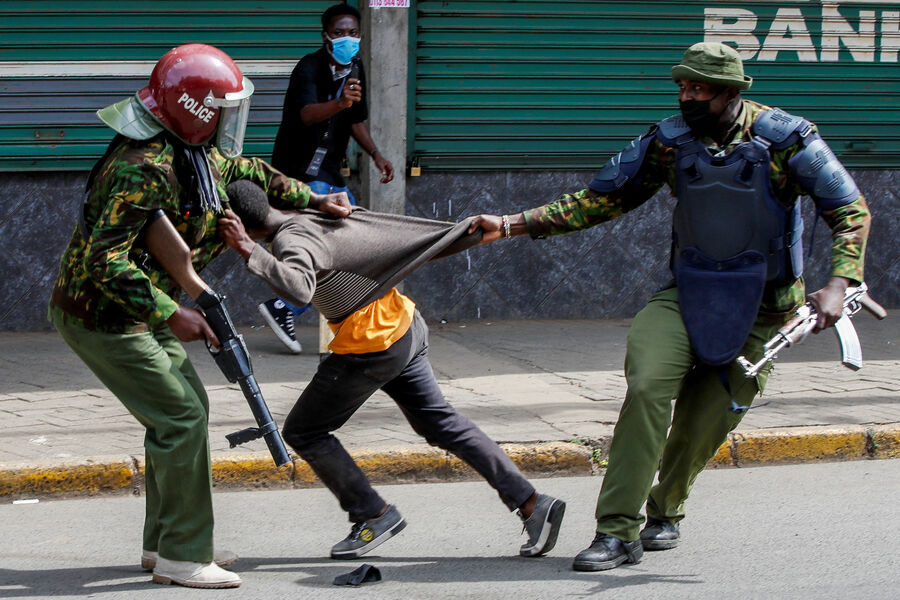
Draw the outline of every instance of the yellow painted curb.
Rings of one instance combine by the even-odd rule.
[[[542,444],[499,444],[503,450],[523,473],[529,476],[558,476],[591,475],[593,466],[591,461],[592,455],[591,449],[583,445],[564,442],[550,442]],[[454,473],[457,478],[472,477],[477,477],[477,473],[460,459],[451,456],[450,458]]]
[[[450,456],[444,451],[424,444],[396,449],[374,450],[360,450],[351,454],[364,473],[374,482],[387,482],[406,483],[416,481],[436,481],[456,478]]]
[[[870,434],[872,437],[872,453],[877,458],[900,458],[900,426],[896,425],[871,426]]]
[[[867,438],[866,427],[851,425],[838,427],[804,427],[736,432],[730,435],[732,444],[733,460],[736,465],[811,462],[822,460],[857,459],[867,458]]]
[[[39,466],[21,466],[8,469],[0,468],[0,497],[11,496],[25,497],[34,496],[92,494],[112,492],[131,491],[133,480],[132,465],[130,461],[122,461],[106,463],[93,463],[88,461],[80,463]]]
[[[732,439],[729,435],[729,439],[721,445],[715,455],[710,461],[708,467],[734,466],[734,460],[732,454]]]
[[[875,426],[810,427],[757,430],[733,432],[710,462],[711,466],[737,466],[873,458],[900,458],[900,424]],[[24,498],[55,495],[66,496],[132,492],[138,494],[143,492],[143,464],[135,458],[126,460],[94,461],[56,465],[38,465],[0,464],[0,498]],[[437,482],[479,478],[474,470],[453,455],[425,444],[403,448],[358,450],[351,455],[374,483]],[[292,464],[277,468],[266,452],[252,455],[215,458],[212,467],[215,488],[228,489],[309,487],[321,485],[309,465],[297,457]],[[592,475],[592,448],[583,445],[563,442],[500,445],[527,476]]]
[[[519,468],[525,473],[535,475],[590,475],[592,471],[592,450],[584,446],[565,442],[552,442],[536,445],[525,445],[501,444],[501,446]]]
[[[276,466],[271,457],[267,455],[253,455],[218,458],[213,461],[212,468],[213,487],[225,487],[280,488],[291,487],[294,473],[294,466],[292,462],[280,467]]]

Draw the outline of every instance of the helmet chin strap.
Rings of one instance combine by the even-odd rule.
[[[183,147],[188,157],[196,175],[201,203],[204,210],[216,214],[223,214],[222,206],[211,170],[209,161],[205,146],[191,146],[185,145]]]

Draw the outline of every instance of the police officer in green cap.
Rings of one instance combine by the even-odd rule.
[[[678,200],[673,216],[671,262],[673,278],[635,317],[627,339],[625,368],[628,390],[617,422],[596,511],[596,535],[589,547],[574,557],[574,570],[598,571],[640,561],[644,550],[663,550],[677,547],[686,501],[696,477],[717,451],[767,381],[767,370],[749,380],[735,360],[740,354],[754,361],[761,359],[763,345],[807,297],[818,307],[817,331],[832,326],[841,314],[844,289],[863,280],[864,251],[870,223],[869,209],[856,184],[808,120],[743,98],[741,93],[752,85],[737,52],[725,44],[705,42],[692,45],[671,72],[679,91],[680,112],[656,124],[608,162],[585,190],[563,195],[547,205],[512,215],[480,215],[471,226],[485,228],[487,241],[526,233],[535,239],[582,230],[610,220],[640,206],[666,184]],[[831,277],[823,288],[806,297],[802,272],[802,223],[798,197],[808,194],[832,231]],[[647,518],[640,514],[645,502]]]

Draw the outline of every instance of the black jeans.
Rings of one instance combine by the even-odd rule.
[[[332,432],[340,428],[376,390],[381,389],[395,401],[414,430],[432,444],[451,452],[470,465],[495,489],[511,511],[523,503],[536,491],[499,446],[467,418],[457,413],[440,392],[427,356],[428,329],[417,311],[408,332],[385,351],[355,355],[332,354],[324,360],[286,419],[283,430],[284,439],[312,468],[320,479],[336,496],[352,522],[360,522],[377,515],[386,504]]]

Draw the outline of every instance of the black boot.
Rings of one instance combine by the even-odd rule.
[[[608,534],[598,533],[590,547],[584,550],[575,557],[572,568],[577,571],[596,571],[612,569],[625,562],[636,564],[640,562],[643,550],[640,540],[627,542]]]
[[[680,536],[679,527],[677,523],[666,521],[648,517],[646,525],[640,534],[640,540],[644,549],[649,550],[664,550],[673,548],[678,545]]]

